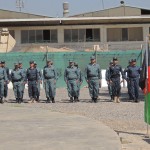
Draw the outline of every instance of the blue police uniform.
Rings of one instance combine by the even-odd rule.
[[[45,66],[43,70],[43,78],[45,85],[45,91],[47,99],[48,104],[51,100],[53,104],[54,102],[55,104],[56,89],[56,82],[58,78],[57,77],[57,73],[55,67],[52,65],[48,66]]]
[[[13,85],[14,94],[16,99],[16,102],[21,103],[22,101],[22,96],[23,98],[22,93],[23,95],[22,89],[22,85],[24,81],[25,83],[25,77],[23,73],[19,68],[14,68],[16,69],[13,69],[10,75],[10,79]],[[17,65],[19,64],[14,64]]]
[[[112,87],[112,95],[114,98],[115,102],[120,102],[120,99],[119,99],[121,92],[120,77],[120,72],[121,74],[123,79],[125,79],[125,76],[123,70],[121,66],[116,64],[116,66],[114,63],[113,65],[109,67],[109,81],[111,81]],[[117,58],[113,58],[114,61],[118,59]]]
[[[129,81],[128,81],[130,84],[131,98],[133,100],[136,102],[139,102],[138,97],[139,99],[139,83],[140,73],[142,69],[140,67],[136,66],[129,66],[127,70],[128,78]]]
[[[67,84],[68,96],[70,97],[70,101],[72,102],[75,101],[75,102],[77,101],[78,93],[78,84],[79,80],[78,82],[79,77],[79,73],[76,67],[74,66],[68,66],[65,70],[64,75],[64,79]],[[70,62],[72,62],[71,60]]]
[[[28,68],[26,73],[26,77],[28,82],[28,93],[30,98],[32,102],[36,99],[37,95],[37,83],[40,79],[38,72],[36,68]],[[35,62],[31,62],[29,63],[33,63]]]
[[[96,64],[89,63],[91,64],[88,64],[86,68],[85,69],[85,78],[87,82],[88,80],[89,92],[92,99],[92,102],[97,102],[97,99],[99,95],[99,89],[100,85],[99,82],[102,78],[101,70],[99,64],[94,63]],[[91,57],[91,59],[95,59],[95,57]]]
[[[7,84],[8,80],[7,76],[6,71],[3,67],[0,67],[0,103],[4,103],[3,99],[4,95],[4,85]]]

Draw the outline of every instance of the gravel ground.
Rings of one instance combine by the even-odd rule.
[[[116,104],[110,101],[110,99],[108,93],[107,88],[104,88],[100,90],[100,95],[98,103],[92,103],[91,104],[89,95],[88,90],[87,88],[83,88],[81,91],[80,102],[76,103],[70,103],[67,95],[67,91],[64,87],[63,89],[57,89],[56,103],[55,104],[49,103],[51,104],[46,104],[45,101],[45,94],[43,90],[41,92],[41,102],[36,104],[27,104],[25,103],[20,105],[26,107],[47,109],[48,110],[73,114],[83,115],[92,119],[98,120],[102,122],[114,130],[118,133],[120,137],[123,137],[123,139],[127,140],[123,145],[123,149],[130,150],[145,150],[150,149],[150,138],[146,139],[144,136],[146,132],[146,125],[144,122],[144,104],[143,100],[144,98],[142,93],[140,94],[140,98],[141,102],[139,103],[133,103],[128,100],[128,97],[126,88],[122,88],[121,102],[120,104]],[[14,99],[13,92],[11,89],[9,92],[8,103],[4,104],[14,106]],[[27,91],[25,91],[25,102],[28,100]]]

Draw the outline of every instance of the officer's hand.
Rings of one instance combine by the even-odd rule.
[[[56,84],[56,80],[54,80],[54,84]]]
[[[40,81],[40,84],[42,84],[42,81]]]
[[[68,83],[67,79],[66,81],[66,85]]]
[[[80,86],[82,83],[83,82],[80,82]]]
[[[109,83],[112,84],[113,83],[110,79]]]
[[[88,84],[89,81],[90,80],[86,80]]]
[[[76,83],[78,83],[78,80],[76,80]]]
[[[8,80],[7,83],[8,84],[11,82]]]

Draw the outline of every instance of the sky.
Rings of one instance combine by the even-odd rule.
[[[95,11],[104,9],[103,8],[102,1],[104,2],[104,8],[110,8],[120,6],[120,0],[24,0],[24,7],[22,10],[22,12],[30,13],[35,14],[43,15],[53,17],[62,17],[63,15],[63,8],[62,6],[63,2],[68,2],[69,4],[69,8],[70,12],[69,15],[73,15],[82,13],[87,12]],[[150,9],[150,0],[124,0],[126,5],[130,6],[143,8]],[[0,0],[0,9],[11,10],[15,11],[19,11],[16,7],[16,0]]]

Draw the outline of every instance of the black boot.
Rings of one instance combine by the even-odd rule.
[[[94,103],[97,103],[97,98],[94,98]]]
[[[55,103],[55,100],[53,96],[52,99],[52,103]]]
[[[77,102],[77,98],[78,97],[74,96],[74,102]]]
[[[77,97],[77,102],[80,102],[79,97]]]
[[[4,102],[3,98],[0,98],[0,103],[3,104]]]
[[[16,103],[19,103],[19,99],[17,97],[16,99]]]
[[[22,100],[21,98],[18,98],[18,103],[21,104]]]
[[[50,98],[47,98],[47,99],[46,103],[50,103]]]
[[[72,104],[73,100],[73,97],[70,97],[70,101]]]

